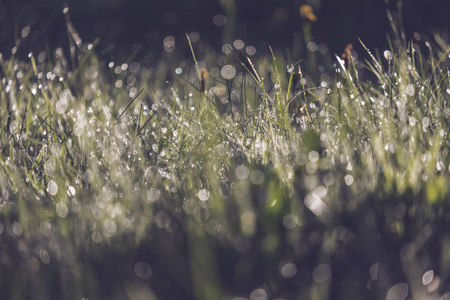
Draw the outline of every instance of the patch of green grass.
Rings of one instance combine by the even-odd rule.
[[[24,61],[13,57],[0,59],[0,189],[0,290],[8,299],[152,298],[153,291],[161,298],[228,299],[239,296],[320,299],[384,299],[388,293],[404,294],[409,293],[428,300],[445,293],[450,280],[448,220],[449,152],[449,47],[443,41],[405,44],[396,38],[391,49],[379,55],[359,53],[368,60],[352,58],[346,67],[338,57],[331,66],[320,63],[332,60],[330,53],[313,55],[317,61],[286,64],[282,52],[248,58],[238,51],[197,55],[196,44],[188,43],[195,58],[178,58],[176,52],[149,69],[138,62],[112,63],[103,61],[95,54],[95,44],[73,44],[68,58],[61,49]],[[433,284],[423,285],[421,279],[426,270],[434,270]],[[371,72],[377,79],[371,81],[360,78],[362,72]]]

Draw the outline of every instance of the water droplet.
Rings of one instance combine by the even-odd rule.
[[[62,218],[65,218],[68,214],[68,209],[67,205],[63,202],[60,202],[56,204],[56,211],[58,215]]]
[[[231,65],[225,65],[221,70],[221,74],[223,78],[229,80],[233,79],[236,75],[236,69]]]
[[[94,231],[91,235],[91,238],[94,243],[101,243],[102,241],[102,236],[98,231]]]
[[[139,262],[135,264],[134,269],[136,276],[142,279],[148,279],[152,274],[152,269],[147,263],[143,262]]]
[[[235,47],[238,51],[239,50],[243,49],[244,45],[245,45],[243,41],[239,39],[238,39],[234,41],[233,43],[234,49]]]
[[[75,188],[73,186],[69,186],[67,192],[68,195],[71,196],[75,196],[76,192]]]
[[[243,180],[247,179],[247,178],[249,174],[249,168],[244,165],[239,165],[235,170],[235,174],[238,179]]]
[[[387,50],[385,51],[384,52],[384,56],[387,60],[391,60],[393,59],[393,55],[391,51]]]
[[[349,174],[344,177],[344,182],[345,180],[346,185],[350,186],[353,182],[353,180],[354,180],[352,175]]]
[[[248,46],[247,48],[246,46],[246,51],[247,55],[250,55],[251,56],[256,54],[256,48],[253,46]]]
[[[407,297],[409,289],[407,284],[405,283],[399,283],[391,288],[388,292],[386,298],[386,300],[403,300]]]
[[[331,269],[329,265],[327,264],[320,264],[314,268],[312,275],[313,280],[318,283],[327,281],[331,276]]]
[[[209,197],[209,192],[205,189],[201,189],[198,194],[199,199],[202,201],[207,201]]]
[[[167,52],[172,52],[175,48],[175,38],[172,36],[168,36],[163,39],[164,50]]]
[[[50,257],[47,251],[43,250],[40,250],[39,255],[40,258],[43,263],[48,264],[50,263]]]
[[[2,197],[4,201],[7,201],[9,198],[9,192],[7,188],[3,188],[2,191]]]
[[[53,196],[57,194],[58,190],[58,186],[57,183],[52,180],[51,179],[47,186],[47,192],[51,195]]]
[[[215,26],[224,26],[226,24],[227,20],[227,19],[224,15],[220,14],[213,16],[213,22]]]
[[[170,216],[166,213],[161,211],[156,214],[154,218],[154,221],[157,227],[161,228],[166,228],[170,225],[171,221],[171,220]]]
[[[412,84],[408,84],[406,88],[406,94],[412,97],[413,95],[414,97],[415,92],[414,85]]]
[[[287,263],[282,266],[280,272],[281,270],[281,275],[285,278],[291,278],[295,276],[297,272],[297,268],[296,268],[295,264],[291,263]]]
[[[425,272],[422,278],[422,283],[423,285],[427,285],[431,283],[434,277],[434,271],[432,270],[428,270],[430,271]]]
[[[104,226],[106,233],[104,231],[104,234],[108,234],[106,235],[111,236],[115,234],[117,229],[117,225],[115,221],[111,219],[106,219],[104,223]]]
[[[265,175],[264,174],[261,170],[255,169],[250,172],[249,178],[251,183],[257,185],[261,184],[264,180]]]
[[[258,289],[253,290],[251,294],[250,295],[250,299],[253,300],[267,300],[268,298],[267,292],[262,288],[258,288]]]

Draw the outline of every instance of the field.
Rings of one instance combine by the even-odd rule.
[[[364,52],[357,53],[349,46],[337,56],[309,36],[304,57],[291,61],[285,53],[272,50],[259,54],[239,40],[220,49],[204,48],[194,35],[187,35],[185,41],[165,40],[163,58],[150,67],[133,59],[121,62],[107,61],[96,53],[96,43],[83,43],[69,20],[70,49],[53,49],[29,55],[29,59],[0,55],[0,298],[5,299],[386,299],[450,299],[449,131],[450,97],[449,45],[441,36],[404,38],[394,23],[388,50],[367,49],[361,41]],[[304,32],[311,30],[305,22]]]

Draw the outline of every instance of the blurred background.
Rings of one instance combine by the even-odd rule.
[[[125,56],[131,53],[162,53],[164,37],[173,36],[179,45],[187,49],[185,33],[196,32],[201,41],[218,49],[238,38],[260,51],[267,51],[268,45],[281,49],[298,49],[300,41],[304,40],[302,29],[304,22],[299,13],[299,7],[304,4],[310,4],[318,20],[312,24],[312,34],[316,43],[325,43],[332,53],[341,53],[347,44],[359,45],[359,37],[370,49],[387,47],[386,36],[390,29],[386,8],[390,6],[395,11],[396,3],[386,4],[384,0],[240,0],[76,0],[64,2],[56,0],[0,0],[0,52],[8,58],[21,37],[27,37],[17,49],[19,55],[27,55],[30,49],[36,52],[67,45],[67,33],[63,11],[63,7],[70,7],[70,17],[83,42],[92,42],[97,38],[101,39],[97,51],[116,57]],[[444,30],[450,29],[450,21],[444,8],[446,0],[407,0],[403,5],[403,17],[407,40],[411,39],[414,31],[431,37],[435,32],[445,35]]]

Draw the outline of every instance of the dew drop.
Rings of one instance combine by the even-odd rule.
[[[285,278],[291,278],[295,276],[297,272],[297,267],[292,263],[285,263],[281,268],[281,275]]]
[[[386,298],[386,300],[403,300],[407,298],[408,292],[409,289],[407,284],[405,283],[399,283],[391,288],[388,292]]]
[[[139,262],[135,264],[134,269],[136,276],[142,279],[148,279],[152,274],[152,269],[147,263],[143,262]]]
[[[231,65],[225,65],[221,70],[221,74],[223,78],[229,80],[233,79],[236,75],[236,69]]]
[[[73,186],[69,186],[67,192],[68,195],[71,196],[75,196],[76,192],[75,188]]]
[[[52,180],[51,179],[47,186],[47,192],[51,195],[53,196],[57,194],[58,190],[58,186],[57,183]]]
[[[68,214],[68,209],[67,205],[63,202],[60,202],[56,204],[56,211],[58,215],[62,218],[65,218]]]

